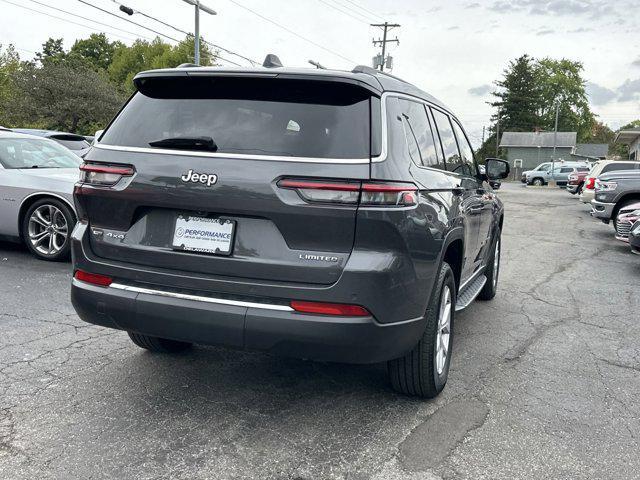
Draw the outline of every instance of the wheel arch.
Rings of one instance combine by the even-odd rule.
[[[439,266],[445,261],[449,264],[453,271],[457,290],[460,286],[464,254],[464,236],[462,227],[458,227],[450,231],[445,238],[440,258]]]
[[[40,200],[47,198],[52,198],[60,201],[68,207],[77,220],[77,214],[72,202],[71,202],[63,196],[52,192],[35,192],[28,195],[23,199],[19,208],[18,217],[18,230],[20,239],[24,242],[22,227],[24,216],[31,205]]]

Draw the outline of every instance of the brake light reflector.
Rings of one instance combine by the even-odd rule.
[[[309,202],[351,204],[351,205],[359,203],[364,206],[412,206],[418,203],[417,187],[413,184],[407,183],[394,183],[347,181],[329,181],[309,179],[282,179],[277,184],[279,188],[295,189],[302,199]]]
[[[106,186],[113,185],[119,181],[123,177],[128,176],[132,176],[135,172],[134,168],[130,166],[119,166],[102,164],[86,163],[80,164],[80,181],[89,184]]]
[[[290,306],[297,312],[304,313],[311,313],[324,315],[343,316],[370,316],[371,314],[363,307],[356,305],[318,302],[300,301],[294,300],[290,302]]]
[[[81,270],[76,270],[73,277],[77,280],[94,285],[105,287],[107,287],[113,282],[112,278],[104,275],[99,274],[91,273]]]
[[[417,205],[418,201],[418,190],[416,186],[412,184],[394,183],[363,183],[362,188],[361,205],[372,206],[410,206]]]

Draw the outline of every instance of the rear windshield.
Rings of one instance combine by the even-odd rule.
[[[138,85],[139,90],[104,134],[99,143],[110,145],[153,148],[149,143],[176,138],[210,137],[217,147],[217,152],[222,153],[325,158],[368,158],[370,154],[370,93],[360,87],[333,82],[269,79],[199,77],[191,78],[172,78],[150,79]]]
[[[76,151],[86,149],[91,145],[84,139],[72,140],[55,137],[51,137],[52,139],[71,150]]]

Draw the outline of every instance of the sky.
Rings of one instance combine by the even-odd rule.
[[[277,54],[285,66],[311,67],[307,62],[312,59],[329,68],[350,70],[357,64],[370,65],[377,50],[371,39],[380,37],[382,30],[369,24],[387,21],[401,26],[390,31],[389,38],[399,38],[399,45],[388,44],[393,60],[393,73],[435,96],[450,107],[463,122],[475,147],[481,143],[483,126],[488,126],[492,109],[488,104],[496,81],[510,61],[525,53],[535,57],[566,58],[582,62],[592,109],[604,123],[615,129],[640,116],[640,5],[634,0],[459,0],[447,1],[411,0],[201,0],[205,5],[217,11],[217,16],[201,13],[201,33],[206,40],[260,62],[268,52]],[[75,0],[0,0],[0,44],[13,44],[23,59],[30,59],[48,37],[63,38],[67,49],[77,39],[102,30],[112,39],[131,44],[137,36],[152,38],[155,34]],[[118,0],[127,6],[160,19],[183,30],[193,31],[193,7],[180,0]],[[139,14],[127,18],[172,37],[182,38],[181,34],[164,25],[152,21]],[[115,0],[84,0],[122,17]],[[222,52],[225,58],[246,64],[241,58]]]

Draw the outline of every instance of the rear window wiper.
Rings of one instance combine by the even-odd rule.
[[[171,137],[149,142],[149,145],[153,147],[164,148],[168,148],[192,150],[200,150],[213,152],[217,151],[218,147],[213,138],[206,136],[201,136],[197,137]]]

